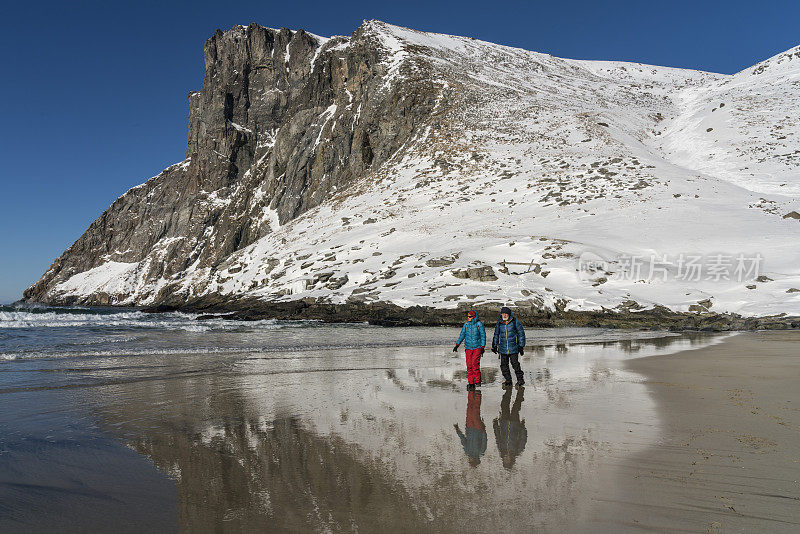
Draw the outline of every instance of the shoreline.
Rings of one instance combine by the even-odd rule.
[[[630,457],[623,456],[603,470],[602,493],[594,498],[592,509],[581,531],[638,531],[655,529],[660,531],[723,532],[743,531],[796,532],[800,525],[800,391],[800,332],[751,332],[728,337],[720,342],[699,349],[633,359],[626,362],[626,368],[645,377],[645,384],[656,403],[661,433],[656,445]]]
[[[257,299],[245,299],[229,300],[215,295],[184,303],[164,304],[149,306],[121,306],[117,308],[136,310],[148,313],[182,312],[199,314],[198,320],[219,319],[250,321],[271,319],[284,320],[314,320],[329,323],[367,323],[378,326],[456,326],[462,324],[465,311],[473,308],[485,319],[489,318],[493,321],[501,306],[508,305],[514,310],[515,316],[530,328],[585,327],[719,332],[725,331],[778,330],[800,329],[800,317],[783,314],[747,317],[732,313],[700,312],[677,312],[662,306],[639,310],[634,306],[623,309],[604,309],[600,311],[575,311],[563,309],[550,310],[532,306],[529,302],[480,304],[460,303],[454,308],[437,308],[429,306],[413,306],[405,307],[381,301],[372,303],[352,302],[337,304],[311,299],[276,302],[269,302]],[[113,305],[88,305],[75,302],[51,303],[20,300],[12,304],[39,304],[55,307],[80,306],[102,309],[115,309]]]

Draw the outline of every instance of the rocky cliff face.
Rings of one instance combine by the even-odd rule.
[[[746,315],[800,314],[800,269],[796,260],[798,221],[790,215],[800,208],[800,46],[732,76],[622,62],[569,60],[468,38],[426,33],[370,20],[348,37],[321,38],[302,31],[272,30],[254,24],[216,33],[205,45],[206,72],[201,92],[192,93],[186,159],[119,198],[25,295],[26,300],[58,304],[162,305],[235,309],[271,305],[275,310],[313,302],[321,311],[335,305],[390,304],[401,307],[494,309],[500,303],[543,312],[667,309],[691,313],[730,312]]]
[[[140,295],[136,301],[179,302],[187,297],[186,292],[176,297],[174,284],[187,269],[214,271],[231,255],[341,191],[378,169],[420,129],[436,102],[437,88],[423,76],[408,75],[401,86],[390,79],[402,66],[390,64],[390,53],[381,37],[381,23],[366,22],[349,37],[320,38],[302,30],[272,29],[253,24],[216,32],[204,46],[206,71],[201,91],[190,93],[189,132],[185,159],[117,199],[24,295],[26,300],[103,305],[120,303],[122,295],[101,291],[82,296],[59,296],[50,290],[75,275],[108,264],[138,264],[132,281]]]

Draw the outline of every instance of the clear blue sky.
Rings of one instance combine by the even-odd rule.
[[[323,36],[351,33],[365,19],[377,19],[418,29],[467,36],[571,58],[621,60],[732,73],[800,43],[800,1],[773,1],[598,1],[457,1],[281,2],[229,1],[155,2],[37,1],[5,3],[3,10],[2,49],[3,66],[0,87],[0,110],[3,128],[0,134],[0,211],[3,223],[0,233],[0,302],[15,301],[118,195],[184,158],[188,109],[186,93],[200,88],[203,75],[203,42],[217,29],[253,22],[272,27],[302,28]]]

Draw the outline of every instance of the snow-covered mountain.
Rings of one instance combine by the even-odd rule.
[[[454,307],[467,304],[500,303],[559,310],[639,309],[662,305],[677,311],[726,311],[749,315],[800,312],[800,46],[731,76],[624,62],[570,60],[466,38],[421,32],[368,20],[349,37],[320,38],[305,32],[241,26],[216,34],[206,44],[206,74],[202,91],[192,94],[187,158],[119,198],[25,295],[27,300],[52,303],[138,305],[228,302],[245,297],[274,302],[307,298],[337,303],[389,302],[402,306]]]

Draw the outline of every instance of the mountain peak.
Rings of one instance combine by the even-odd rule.
[[[746,74],[756,76],[767,74],[779,76],[792,75],[800,76],[800,45],[799,45],[775,55],[744,70],[737,74]]]

